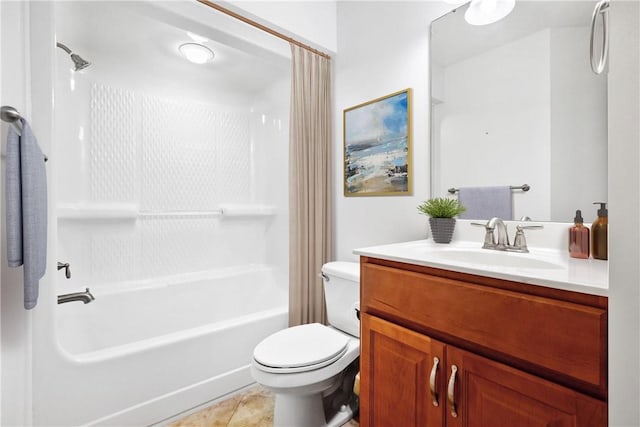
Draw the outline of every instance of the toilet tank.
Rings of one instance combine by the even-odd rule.
[[[328,320],[329,324],[334,327],[353,336],[360,337],[360,323],[356,313],[356,307],[359,311],[360,288],[359,284],[360,278],[360,268],[359,263],[347,262],[331,262],[324,265],[322,268],[325,298]]]

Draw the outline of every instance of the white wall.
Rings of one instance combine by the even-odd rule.
[[[609,310],[609,414],[611,427],[630,427],[640,425],[640,308],[640,234],[638,226],[640,214],[640,196],[638,190],[640,183],[639,167],[640,163],[640,51],[640,2],[616,1],[611,2],[610,14],[611,28],[609,67],[609,169],[608,180],[609,202],[609,273],[610,287]]]
[[[334,258],[340,260],[357,260],[351,250],[364,246],[425,238],[427,230],[427,219],[417,213],[416,206],[429,196],[429,99],[428,38],[430,21],[450,10],[451,6],[440,2],[347,2],[338,2],[338,53],[335,58],[333,163],[335,167],[333,178],[335,217]],[[412,120],[413,195],[388,197],[343,197],[343,109],[401,90],[406,88],[413,88]]]
[[[2,385],[0,425],[28,425],[30,421],[30,397],[31,357],[30,342],[32,313],[24,310],[23,305],[22,281],[23,277],[21,268],[7,268],[4,191],[5,162],[2,158],[0,172],[2,220],[0,221],[2,254],[0,310],[2,328],[0,333],[1,341],[0,347],[2,364],[0,374],[0,381]],[[15,107],[22,114],[28,117],[31,112],[27,91],[28,71],[28,28],[25,19],[29,4],[25,2],[0,2],[1,18],[1,54],[0,63],[2,70],[1,91],[1,104]],[[1,122],[0,145],[4,154],[8,124]]]

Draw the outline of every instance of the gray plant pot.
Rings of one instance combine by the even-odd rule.
[[[456,218],[429,218],[430,227],[433,240],[437,243],[450,243],[452,239],[453,233],[455,228]]]

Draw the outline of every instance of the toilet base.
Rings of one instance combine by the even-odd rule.
[[[353,387],[355,376],[359,370],[359,358],[350,364],[348,368],[335,377],[329,382],[330,386],[326,385],[315,390],[324,390],[307,394],[275,392],[274,427],[290,427],[294,426],[315,427],[338,427],[348,422],[353,416],[358,407],[358,399],[353,393]]]
[[[309,426],[321,427],[326,425],[323,405],[322,396],[319,392],[318,394],[305,395],[277,394],[275,399],[274,418],[274,427]]]

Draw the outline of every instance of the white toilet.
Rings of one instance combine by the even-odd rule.
[[[317,323],[297,326],[276,332],[259,343],[254,350],[251,372],[255,381],[275,394],[274,427],[333,427],[342,425],[352,418],[357,401],[352,391],[354,378],[359,369],[358,365],[360,349],[359,304],[359,264],[347,262],[329,262],[322,267],[326,305],[329,327]]]

